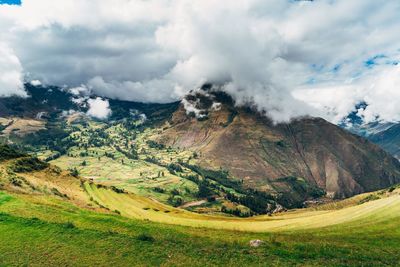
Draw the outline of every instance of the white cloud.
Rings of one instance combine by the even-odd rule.
[[[29,83],[34,86],[39,86],[43,84],[39,81],[41,80],[33,80]]]
[[[376,81],[376,86],[372,87],[368,85],[374,76],[389,75],[397,67],[386,62],[399,57],[400,1],[352,0],[285,1],[267,0],[238,0],[226,2],[215,0],[192,1],[178,0],[123,0],[111,1],[89,0],[24,0],[22,7],[0,7],[0,42],[6,42],[21,63],[17,72],[25,71],[46,84],[66,85],[77,88],[84,86],[93,92],[105,97],[148,102],[167,102],[179,99],[183,94],[205,82],[217,83],[226,91],[232,94],[239,104],[251,102],[278,121],[284,121],[296,116],[307,114],[319,115],[336,122],[357,101],[369,98],[370,107],[365,112],[365,117],[395,118],[392,114],[398,112],[392,104],[380,110],[380,104],[397,96],[394,90],[385,91],[387,96],[379,93],[382,87],[396,88],[396,79],[389,85]],[[315,96],[297,88],[309,88],[322,94],[336,96],[334,100]],[[386,55],[378,60],[376,65],[366,66],[365,62],[378,55]]]
[[[397,100],[400,99],[400,65],[385,65],[377,67],[375,71],[359,79],[350,82],[344,85],[335,86],[331,84],[323,87],[305,88],[299,89],[293,92],[295,98],[305,101],[319,111],[321,115],[334,122],[340,122],[346,115],[355,110],[356,105],[364,101],[367,105],[366,109],[358,109],[358,115],[363,118],[366,123],[375,121],[375,120],[391,122],[400,121],[400,106]]]
[[[22,96],[26,96],[26,93],[23,88],[22,77],[22,67],[18,59],[10,48],[0,42],[0,96],[9,96],[13,95]]]
[[[87,102],[89,106],[89,108],[87,112],[87,115],[95,118],[102,119],[107,119],[111,114],[111,110],[109,106],[109,102],[108,100],[98,97],[94,99],[88,99]]]
[[[175,89],[175,86],[172,81],[166,80],[154,80],[139,82],[127,81],[123,81],[119,82],[114,80],[106,82],[102,77],[96,76],[88,81],[88,85],[91,90],[96,93],[105,96],[115,99],[136,101],[145,102],[154,102],[163,103],[172,102],[178,99],[179,96]]]

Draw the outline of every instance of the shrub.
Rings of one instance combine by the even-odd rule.
[[[111,186],[111,189],[115,192],[120,194],[125,193],[124,189],[121,189],[114,186]]]
[[[22,181],[16,178],[17,177],[12,177],[10,181],[12,185],[19,187],[23,186],[22,185]]]
[[[12,168],[13,171],[18,172],[26,172],[37,171],[42,170],[48,167],[50,165],[47,163],[42,161],[35,157],[28,157],[26,158],[22,158],[16,161],[11,168]]]
[[[183,172],[183,170],[181,166],[177,164],[172,163],[167,166],[168,171],[172,174],[175,174],[175,172]]]
[[[178,195],[180,195],[180,193],[178,189],[175,188],[171,190],[171,194],[175,196]]]
[[[216,201],[216,197],[214,196],[208,196],[207,199],[208,202],[212,202]]]
[[[201,182],[198,186],[199,190],[197,194],[198,197],[201,198],[207,198],[213,195],[215,193],[207,186],[206,182]]]
[[[165,145],[158,143],[152,140],[149,140],[146,142],[149,147],[151,148],[160,149],[158,150],[165,149]]]
[[[155,238],[149,234],[143,233],[141,235],[140,233],[137,237],[138,240],[148,242],[154,242],[155,240]]]
[[[72,229],[76,227],[75,226],[72,222],[67,222],[63,224],[64,227],[68,229]]]
[[[370,194],[372,195],[369,195],[364,198],[357,203],[360,204],[367,203],[367,202],[376,200],[380,199],[380,197],[374,194]]]
[[[7,145],[0,145],[0,161],[12,159],[24,156],[27,156],[19,152]]]
[[[165,189],[164,189],[160,187],[157,187],[153,188],[154,191],[160,193],[165,193]]]
[[[69,170],[71,176],[76,177],[80,176],[79,175],[79,171],[75,168]]]
[[[168,202],[175,207],[177,207],[183,204],[184,202],[182,198],[183,197],[177,196],[172,196],[174,195],[170,196],[168,199]]]
[[[62,193],[56,188],[52,188],[51,191],[53,194],[62,198],[67,198],[67,199],[69,198],[68,195]]]

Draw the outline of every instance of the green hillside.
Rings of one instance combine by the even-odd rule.
[[[254,233],[172,226],[85,210],[54,197],[11,194],[0,192],[0,265],[13,266],[27,265],[32,266],[49,266],[62,265],[67,262],[71,266],[110,266],[130,266],[134,265],[149,266],[227,266],[259,265],[266,266],[314,265],[319,266],[361,266],[367,264],[371,266],[394,266],[400,263],[399,249],[400,245],[400,207],[398,195],[390,199],[391,204],[377,209],[372,208],[364,217],[336,225],[310,230],[303,230]],[[259,239],[265,242],[259,247],[249,247],[249,240]]]
[[[201,214],[174,208],[152,199],[100,184],[85,181],[71,175],[57,167],[46,165],[36,159],[7,148],[2,155],[9,155],[0,164],[0,266],[57,266],[66,264],[70,266],[237,266],[345,266],[394,266],[400,264],[400,188],[393,187],[376,192],[356,196],[342,201],[270,216],[254,216],[250,218],[242,218]],[[250,246],[250,240],[262,240],[261,246],[256,247]],[[23,169],[18,168],[22,162],[26,163]]]

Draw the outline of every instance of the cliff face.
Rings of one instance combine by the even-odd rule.
[[[307,118],[296,120],[290,123],[274,125],[270,120],[248,109],[236,108],[229,103],[220,103],[217,108],[209,108],[206,112],[197,110],[195,114],[188,114],[187,110],[182,105],[174,114],[168,125],[157,138],[159,142],[173,146],[197,151],[200,156],[200,165],[206,168],[223,168],[229,170],[233,176],[244,179],[245,186],[273,192],[290,193],[295,188],[290,177],[302,178],[308,184],[325,190],[330,197],[341,198],[349,197],[355,194],[384,188],[400,182],[400,163],[394,158],[374,144],[361,137],[352,134],[320,118]]]

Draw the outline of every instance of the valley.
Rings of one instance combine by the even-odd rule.
[[[3,242],[0,242],[0,265],[16,264],[14,255],[19,255],[17,265],[26,264],[48,266],[68,261],[74,265],[143,265],[204,266],[204,264],[241,266],[245,264],[256,265],[314,265],[325,266],[358,265],[367,258],[374,265],[396,265],[400,259],[394,256],[400,245],[400,188],[397,184],[398,163],[383,150],[363,139],[352,135],[319,119],[305,119],[286,125],[273,125],[250,110],[235,108],[226,102],[226,96],[217,95],[212,101],[222,102],[218,110],[203,110],[206,117],[200,119],[182,110],[182,106],[174,104],[155,106],[136,103],[118,103],[111,119],[101,120],[88,116],[82,107],[65,113],[55,101],[53,107],[43,107],[26,117],[8,108],[8,115],[1,118],[0,175],[0,228]],[[204,102],[210,97],[199,96],[197,104],[204,108]],[[38,244],[35,249],[21,245],[26,242]],[[255,240],[261,244],[254,247],[249,243]],[[36,101],[33,97],[23,101]],[[344,157],[348,163],[340,163]],[[66,92],[65,100],[71,98]],[[337,194],[327,192],[333,189]]]
[[[245,0],[227,1],[205,0],[110,0],[0,0],[0,267],[181,267],[367,267],[400,267],[400,64],[400,1],[352,0]]]
[[[21,265],[25,264],[46,266],[57,265],[67,261],[74,265],[149,265],[182,265],[201,266],[205,264],[241,266],[245,264],[258,265],[286,265],[309,264],[323,266],[357,265],[366,258],[372,266],[395,265],[399,262],[398,251],[400,236],[400,187],[394,187],[376,192],[356,196],[342,201],[270,216],[256,216],[249,218],[239,218],[216,215],[205,215],[177,209],[148,198],[78,178],[54,166],[38,164],[26,165],[23,170],[16,168],[27,156],[2,148],[0,170],[0,228],[2,238],[0,242],[0,265]],[[249,242],[256,239],[263,241],[259,247],[249,247]]]

